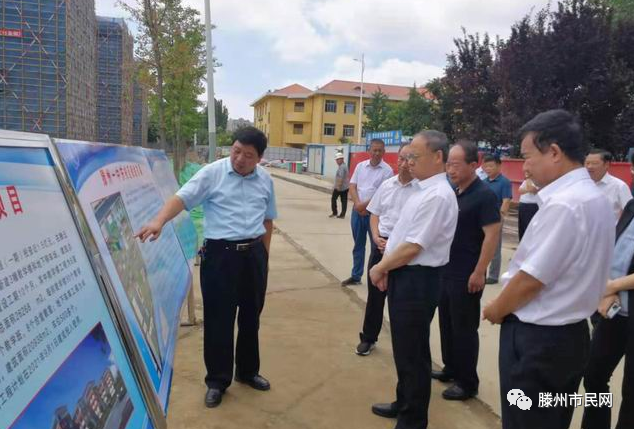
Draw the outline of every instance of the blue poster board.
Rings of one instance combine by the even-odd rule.
[[[172,164],[164,151],[152,149],[143,149],[146,155],[151,169],[154,180],[165,202],[178,191],[179,186],[173,173]],[[175,230],[186,257],[192,269],[198,250],[198,237],[195,226],[190,217],[189,212],[183,210],[173,221]]]
[[[191,283],[191,271],[172,224],[167,224],[157,242],[142,243],[134,237],[140,228],[154,218],[164,203],[161,192],[154,179],[146,154],[142,148],[55,140],[55,146],[65,168],[70,184],[75,191],[114,289],[143,361],[145,368],[164,411],[167,409],[181,308]]]
[[[0,248],[0,399],[0,428],[25,429],[60,427],[112,427],[132,429],[153,428],[141,387],[102,288],[99,283],[55,170],[53,160],[48,149],[41,147],[25,147],[18,142],[9,148],[6,138],[0,138],[0,234],[2,241]]]

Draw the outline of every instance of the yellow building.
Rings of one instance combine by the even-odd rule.
[[[302,147],[308,143],[339,144],[345,139],[351,143],[357,143],[358,139],[360,82],[334,80],[314,91],[297,84],[273,91],[269,91],[252,103],[254,110],[254,125],[265,133],[271,146]],[[363,110],[371,101],[372,94],[380,89],[391,102],[401,102],[407,100],[410,87],[369,83],[364,83],[363,94]],[[420,88],[422,94],[429,96],[426,89]],[[363,129],[361,138],[365,136]]]

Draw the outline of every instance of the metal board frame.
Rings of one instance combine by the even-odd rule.
[[[106,305],[127,355],[133,375],[139,386],[152,424],[155,429],[167,429],[167,421],[159,400],[155,392],[149,375],[146,370],[129,327],[125,320],[121,306],[117,299],[112,282],[108,274],[83,212],[59,155],[52,141],[47,135],[4,130],[0,130],[0,146],[20,148],[36,148],[48,150],[54,164],[53,168],[57,177],[59,184],[89,260]]]

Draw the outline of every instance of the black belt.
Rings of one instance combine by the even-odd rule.
[[[203,245],[205,248],[210,247],[224,247],[225,250],[231,250],[240,252],[249,250],[250,249],[262,241],[262,236],[252,239],[233,241],[221,239],[204,239]]]

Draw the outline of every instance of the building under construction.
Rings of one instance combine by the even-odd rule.
[[[13,130],[44,133],[57,137],[87,140],[96,140],[96,24],[93,0],[70,1],[64,0],[0,0],[0,128]]]
[[[133,94],[134,103],[133,104],[133,145],[138,146],[147,147],[148,131],[148,112],[147,89],[135,79],[134,83]]]
[[[98,28],[97,37],[97,86],[98,90],[97,101],[97,140],[101,142],[131,145],[133,132],[133,78],[134,74],[133,47],[133,39],[123,19],[97,16],[97,23]]]

